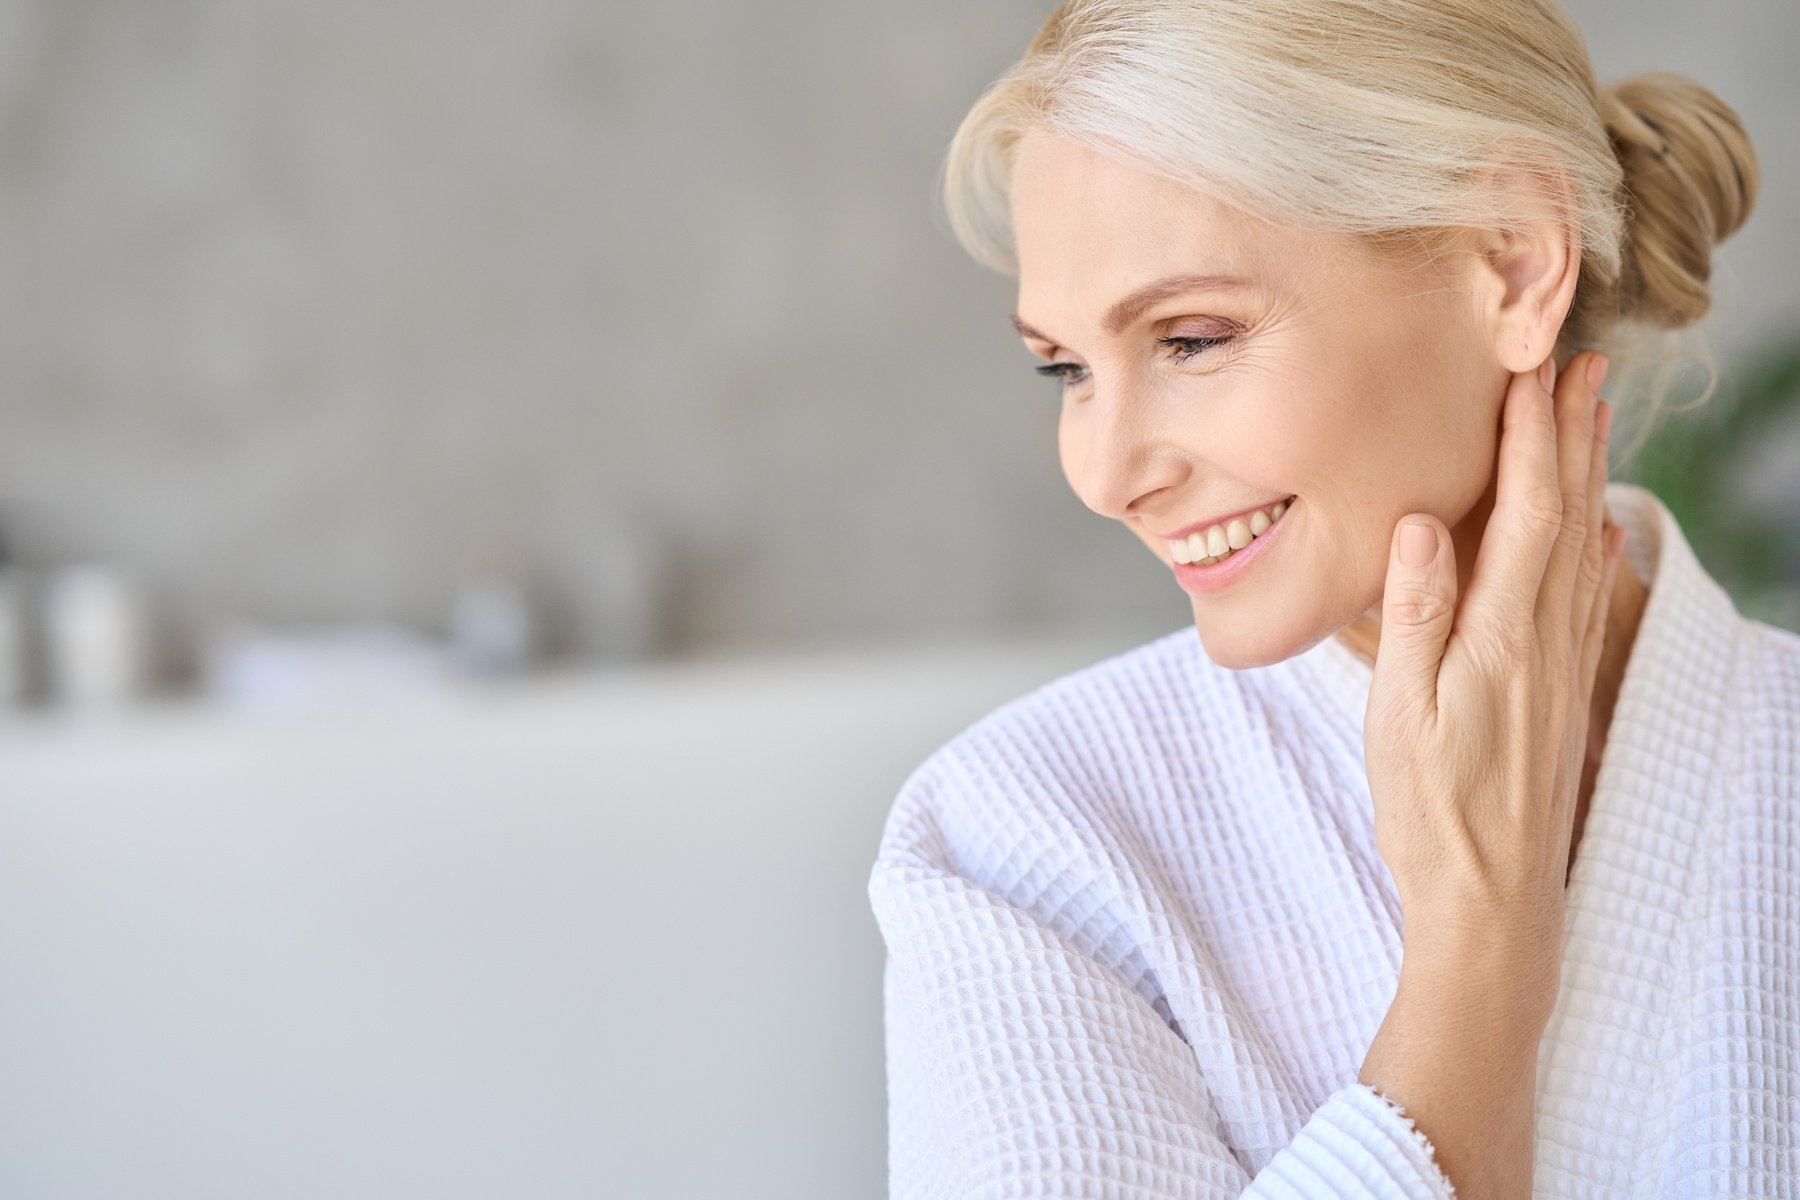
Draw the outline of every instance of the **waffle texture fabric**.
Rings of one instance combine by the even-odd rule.
[[[993,710],[932,753],[900,786],[868,882],[887,953],[884,981],[892,1197],[1447,1197],[1454,1193],[1423,1130],[1356,1076],[1398,984],[1404,922],[1391,877],[1376,848],[1361,734],[1372,667],[1332,637],[1277,665],[1233,671],[1216,666],[1190,626],[1054,680]],[[1640,485],[1612,482],[1607,502],[1648,593],[1569,884],[1560,995],[1539,1047],[1534,1197],[1800,1197],[1800,634],[1744,617],[1699,563],[1666,505]]]

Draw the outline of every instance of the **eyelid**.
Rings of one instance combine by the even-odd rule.
[[[1034,368],[1039,374],[1052,374],[1047,368],[1061,368],[1071,366],[1081,366],[1082,364],[1067,361],[1057,362],[1054,356],[1063,349],[1051,343],[1043,342],[1037,343],[1048,348],[1042,351],[1034,347],[1031,339],[1026,339],[1024,343],[1028,351],[1034,356],[1045,360],[1045,365]]]
[[[1233,332],[1216,335],[1165,336],[1157,339],[1158,346],[1167,347],[1168,362],[1175,368],[1184,369],[1190,365],[1203,362],[1210,363],[1221,354],[1228,353],[1238,340],[1237,334]]]

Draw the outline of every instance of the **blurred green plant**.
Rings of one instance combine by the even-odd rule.
[[[1800,632],[1800,511],[1771,511],[1746,500],[1740,482],[1754,470],[1777,470],[1765,457],[1769,446],[1800,446],[1800,336],[1778,340],[1720,375],[1716,393],[1698,408],[1673,410],[1650,434],[1639,451],[1615,476],[1648,488],[1669,507],[1707,571],[1725,588],[1743,615]],[[1800,483],[1790,482],[1787,495],[1800,494]],[[1799,462],[1789,465],[1788,480],[1800,469]]]

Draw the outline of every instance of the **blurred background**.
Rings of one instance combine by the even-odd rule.
[[[918,760],[988,709],[1044,681],[1189,623],[1188,601],[1137,542],[1079,504],[1056,465],[1054,385],[1036,377],[1008,322],[1012,284],[969,263],[948,235],[934,195],[941,153],[968,104],[1020,53],[1050,2],[929,0],[908,5],[274,0],[0,0],[0,947],[0,1196],[37,1197],[877,1196],[885,1184],[879,939],[862,890],[892,794]],[[1758,209],[1715,259],[1715,307],[1677,371],[1676,400],[1718,388],[1696,412],[1671,415],[1618,477],[1653,488],[1747,615],[1800,629],[1800,136],[1800,7],[1787,0],[1570,0],[1603,81],[1650,68],[1692,74],[1740,111],[1763,158]]]

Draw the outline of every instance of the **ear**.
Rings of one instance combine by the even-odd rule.
[[[1472,296],[1481,326],[1490,333],[1497,363],[1514,372],[1534,369],[1553,351],[1574,298],[1581,265],[1579,233],[1573,217],[1575,196],[1565,173],[1541,166],[1520,165],[1488,170],[1481,185],[1492,194],[1495,212],[1522,214],[1515,230],[1474,230]]]

